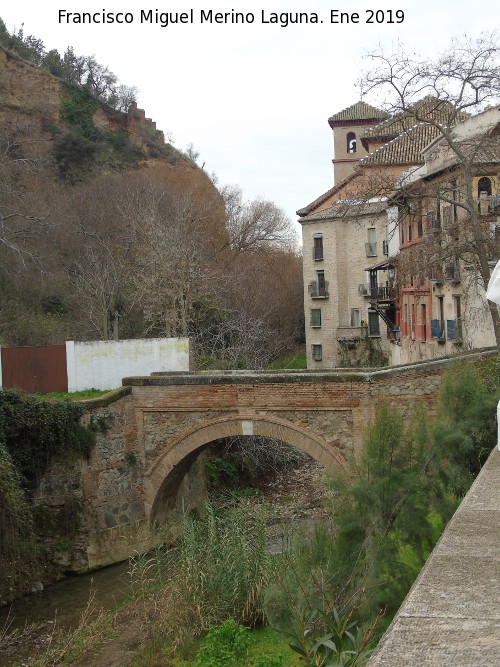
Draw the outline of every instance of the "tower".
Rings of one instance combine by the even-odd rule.
[[[368,154],[361,141],[362,135],[366,128],[375,125],[388,118],[389,114],[362,101],[355,104],[331,116],[328,122],[333,131],[334,147],[334,157],[332,161],[334,166],[334,186],[345,179],[354,169],[359,159]]]

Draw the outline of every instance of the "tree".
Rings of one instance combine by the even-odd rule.
[[[499,99],[500,69],[498,39],[493,35],[485,34],[475,40],[465,38],[461,41],[454,40],[449,48],[434,59],[408,53],[401,47],[389,54],[380,49],[367,55],[372,67],[363,74],[360,84],[362,95],[369,95],[378,106],[382,106],[391,113],[399,113],[402,120],[402,131],[407,133],[417,124],[430,126],[442,150],[448,171],[455,171],[454,177],[446,182],[438,180],[421,193],[415,188],[411,178],[401,183],[401,198],[409,201],[432,197],[464,212],[464,230],[457,236],[444,238],[439,246],[442,259],[460,257],[473,271],[485,290],[490,276],[490,260],[498,253],[497,240],[482,217],[474,190],[474,179],[484,171],[485,163],[497,163],[500,157],[499,125],[492,131],[467,135],[457,131],[457,124],[470,114],[482,111],[486,105]],[[490,302],[489,309],[498,347],[500,351],[500,319],[497,306]],[[424,97],[432,102],[424,105],[417,103]]]
[[[34,239],[38,237],[44,228],[47,216],[46,212],[36,190],[36,180],[45,160],[41,152],[41,141],[33,138],[34,125],[32,121],[18,115],[3,121],[0,133],[0,247],[7,251],[10,257],[15,256],[23,265],[28,259],[36,261],[40,258]]]
[[[296,243],[297,235],[284,211],[278,207],[272,202],[259,198],[252,201],[245,201],[240,186],[228,185],[221,189],[226,208],[226,224],[229,235],[231,248],[238,251],[253,251],[260,250],[266,247],[277,247],[289,249]]]
[[[195,304],[207,296],[210,276],[217,248],[218,230],[214,221],[220,208],[220,200],[215,191],[203,192],[197,187],[187,183],[182,187],[178,184],[169,183],[151,174],[130,179],[128,191],[121,194],[118,205],[122,216],[133,228],[136,236],[135,263],[133,282],[142,309],[145,322],[145,331],[150,335],[189,336]]]

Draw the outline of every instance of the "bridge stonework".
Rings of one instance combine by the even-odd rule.
[[[156,527],[172,528],[176,511],[181,507],[190,511],[204,500],[203,458],[200,454],[209,443],[224,437],[239,435],[258,435],[275,438],[299,448],[319,461],[329,470],[345,470],[348,458],[361,456],[365,428],[374,415],[377,403],[383,399],[404,416],[408,416],[417,402],[433,413],[443,370],[450,365],[449,359],[371,372],[332,371],[319,373],[306,371],[262,372],[241,371],[154,375],[147,377],[126,378],[113,403],[106,397],[88,402],[89,412],[87,418],[109,426],[99,435],[90,459],[71,466],[71,487],[83,506],[84,521],[67,569],[83,570],[120,561],[137,552],[152,548],[161,537]],[[41,484],[36,501],[42,504],[54,502],[54,490],[67,486],[70,467],[55,461],[51,470]]]

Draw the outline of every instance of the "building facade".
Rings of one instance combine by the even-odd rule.
[[[401,361],[406,362],[452,354],[459,351],[494,346],[495,338],[490,308],[485,296],[487,280],[499,256],[500,208],[500,147],[498,139],[500,124],[500,107],[496,107],[465,120],[455,126],[452,139],[458,145],[462,158],[457,157],[443,137],[436,139],[423,150],[424,166],[402,178],[394,199],[399,201],[399,231],[400,243],[398,278],[400,290]]]
[[[436,125],[449,117],[449,106],[429,96],[418,103],[420,112],[433,122],[416,124],[408,114],[389,116],[360,101],[328,119],[334,135],[334,187],[297,212],[302,226],[307,358],[308,368],[329,368],[341,366],[397,364],[494,344],[492,325],[484,295],[484,276],[488,269],[479,272],[470,252],[465,250],[478,241],[470,238],[471,214],[464,204],[466,183],[472,179],[462,174]],[[474,229],[484,228],[489,244],[488,265],[499,255],[491,239],[498,227],[499,174],[492,142],[480,158],[471,155],[471,166],[476,161],[472,187],[476,189]],[[480,137],[496,131],[498,110],[491,110],[467,120],[463,114],[455,114],[457,139],[476,148]]]

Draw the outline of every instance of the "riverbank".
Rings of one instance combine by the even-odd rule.
[[[66,579],[38,593],[22,598],[3,611],[0,620],[0,667],[7,667],[19,663],[28,665],[50,645],[62,631],[75,630],[82,614],[86,613],[97,619],[101,610],[109,612],[115,609],[111,623],[107,618],[106,636],[99,638],[99,644],[87,655],[72,664],[88,667],[131,664],[145,640],[144,629],[137,621],[137,605],[143,603],[131,601],[132,587],[129,564],[125,563],[85,575]],[[267,549],[273,554],[285,549],[287,536],[296,525],[306,531],[317,522],[326,519],[334,494],[326,484],[323,466],[308,457],[303,457],[300,461],[268,476],[252,488],[230,493],[218,498],[217,503],[222,505],[236,504],[251,516],[265,511]],[[130,601],[117,611],[124,600]],[[87,606],[92,597],[91,609]]]

